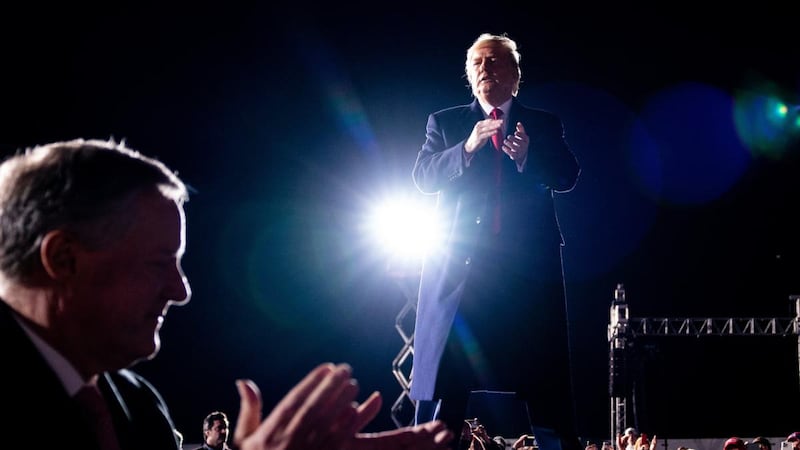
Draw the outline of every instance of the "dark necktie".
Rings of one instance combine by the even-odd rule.
[[[101,449],[106,450],[120,450],[120,446],[113,426],[112,419],[108,406],[96,385],[86,385],[80,389],[74,398],[82,406],[87,419],[92,426]]]
[[[502,165],[503,153],[502,149],[503,135],[503,126],[492,137],[492,141],[495,149],[494,166],[495,179],[494,200],[494,205],[492,226],[492,230],[496,235],[500,230],[500,219],[501,215],[500,204],[500,195],[499,191],[502,178]],[[494,108],[491,113],[491,117],[494,119],[500,119],[503,115],[503,111],[498,108]]]

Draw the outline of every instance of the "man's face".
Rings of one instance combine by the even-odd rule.
[[[475,49],[469,56],[467,68],[467,74],[474,96],[488,102],[494,106],[498,106],[512,97],[518,78],[518,72],[512,55],[509,50],[498,43],[489,41]]]
[[[228,424],[221,420],[214,420],[212,426],[208,429],[204,431],[205,441],[208,446],[214,448],[222,448],[225,443],[226,443],[228,435]]]
[[[130,229],[119,239],[99,249],[91,249],[76,243],[76,275],[71,278],[67,289],[69,314],[73,315],[78,327],[73,333],[82,337],[83,351],[106,371],[128,366],[140,359],[154,356],[160,348],[159,331],[170,305],[189,302],[190,289],[180,265],[185,246],[185,217],[182,207],[153,189],[139,195],[135,201],[136,216]]]

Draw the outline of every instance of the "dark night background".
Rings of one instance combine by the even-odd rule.
[[[697,10],[698,5],[492,3],[430,6],[412,3],[325,6],[293,2],[275,7],[253,3],[173,6],[146,4],[55,7],[32,5],[0,15],[1,107],[0,151],[7,155],[27,146],[76,137],[125,139],[130,146],[166,162],[196,191],[188,205],[188,250],[183,264],[195,293],[188,307],[173,308],[162,331],[163,347],[157,359],[136,366],[160,389],[188,443],[199,442],[204,414],[221,408],[235,420],[239,402],[233,380],[249,376],[261,385],[267,410],[312,367],[321,361],[350,362],[362,387],[362,400],[375,388],[384,394],[384,408],[369,430],[393,428],[388,409],[401,392],[390,366],[402,343],[393,325],[406,299],[396,282],[387,276],[383,258],[367,245],[359,225],[370,205],[394,190],[414,195],[410,174],[430,111],[472,101],[463,74],[465,50],[481,32],[507,33],[521,45],[523,82],[519,97],[525,103],[558,112],[584,171],[575,190],[555,200],[566,241],[565,261],[580,435],[607,439],[609,423],[607,323],[614,287],[624,282],[633,317],[794,317],[790,295],[800,293],[797,217],[799,130],[770,123],[767,98],[777,98],[797,106],[800,75],[796,21],[788,6],[780,8],[762,2]],[[790,337],[664,338],[636,342],[640,359],[635,424],[644,432],[666,437],[786,436],[798,427],[798,337]]]

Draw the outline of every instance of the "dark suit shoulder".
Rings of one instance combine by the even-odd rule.
[[[476,122],[483,118],[483,113],[477,104],[470,104],[455,106],[443,109],[430,114],[428,120],[428,127],[435,123],[439,128],[448,129],[456,129],[460,130],[465,127],[470,127]],[[469,128],[463,130],[464,133],[469,133]]]
[[[471,106],[470,104],[465,104],[461,105],[452,106],[433,112],[432,115],[438,115],[436,116],[444,115],[457,114],[465,112],[470,110]]]
[[[108,374],[114,383],[121,392],[143,398],[166,409],[166,404],[158,390],[148,381],[142,376],[128,369],[123,369],[113,373]]]
[[[129,428],[123,432],[123,439],[133,444],[132,447],[148,447],[154,449],[175,449],[177,445],[174,433],[175,427],[166,404],[163,398],[153,385],[140,375],[128,369],[123,369],[116,372],[107,374],[106,382],[101,384],[100,388],[114,391],[124,406]]]
[[[109,374],[115,382],[120,383],[128,384],[138,389],[146,389],[155,392],[156,390],[154,386],[142,376],[135,372],[129,369],[122,369],[120,370]]]

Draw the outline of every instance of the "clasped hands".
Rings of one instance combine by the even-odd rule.
[[[465,151],[469,154],[474,153],[485,145],[488,140],[501,129],[503,123],[503,119],[493,119],[489,118],[477,122],[464,145]],[[506,136],[503,141],[502,148],[503,152],[509,156],[509,158],[515,161],[524,161],[528,153],[530,140],[521,122],[517,122],[514,134]]]
[[[453,436],[443,422],[437,421],[375,433],[361,433],[362,429],[376,416],[383,404],[379,392],[373,392],[361,405],[355,401],[359,388],[349,365],[325,363],[316,367],[289,392],[262,422],[262,397],[257,386],[252,380],[237,380],[236,384],[240,397],[240,409],[233,438],[234,445],[240,450],[304,450],[322,448],[332,450],[433,450],[446,449]]]

